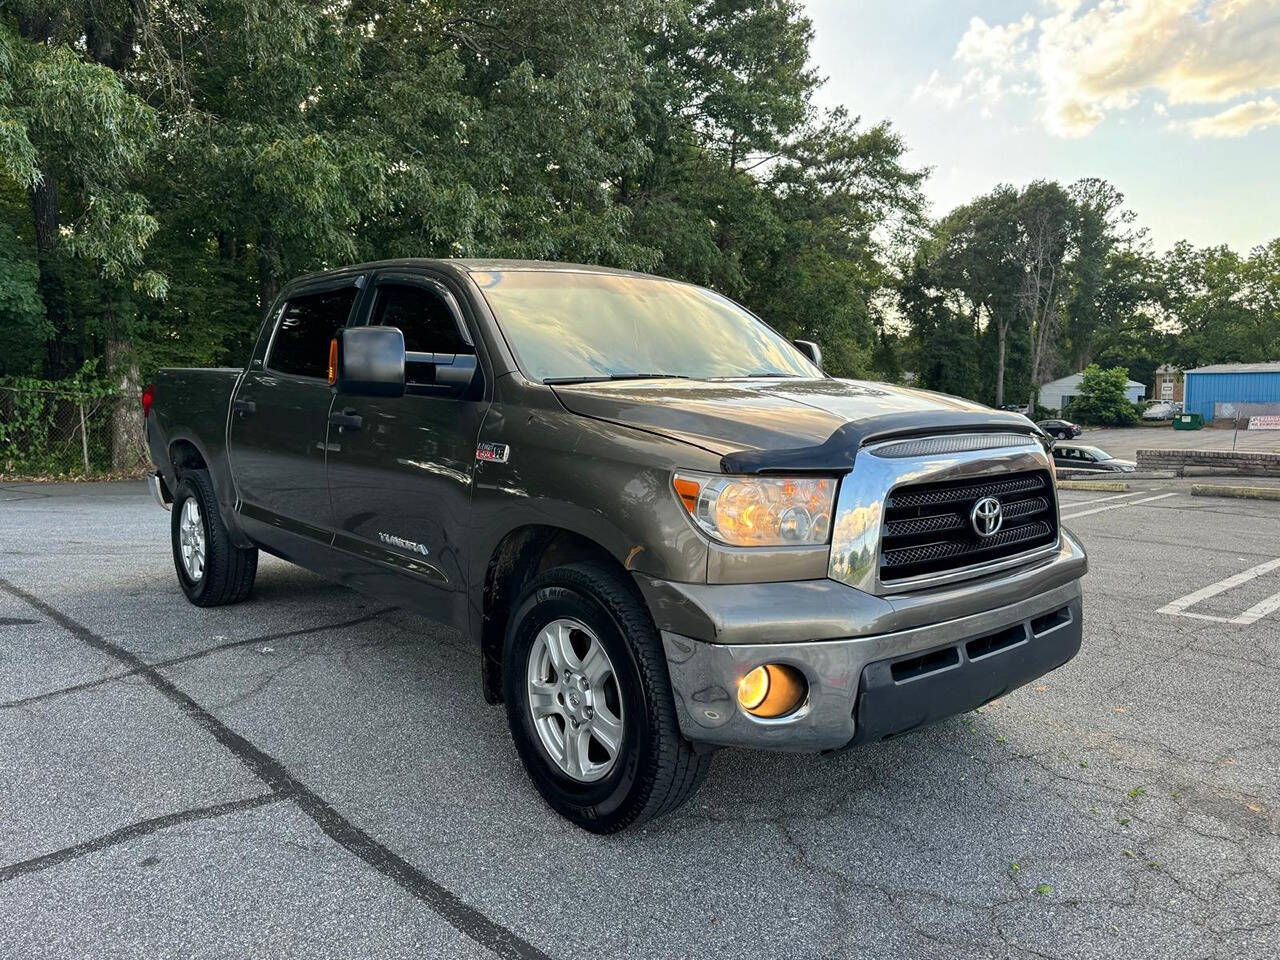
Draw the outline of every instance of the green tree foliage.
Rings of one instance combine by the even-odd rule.
[[[163,364],[239,362],[267,303],[290,276],[349,262],[399,256],[499,256],[574,260],[644,269],[707,284],[743,300],[785,332],[822,342],[835,372],[868,372],[897,360],[885,352],[891,254],[920,219],[922,175],[903,166],[904,145],[888,125],[865,128],[842,111],[823,115],[810,104],[818,79],[808,64],[811,29],[798,0],[642,0],[638,3],[435,0],[196,0],[172,5],[116,0],[10,0],[0,17],[0,229],[14,235],[13,256],[0,256],[0,305],[8,339],[40,348],[5,352],[0,371],[60,376],[98,355],[122,381]]]
[[[1129,377],[1127,369],[1123,367],[1104,369],[1096,364],[1090,364],[1083,372],[1079,393],[1070,405],[1069,415],[1083,423],[1102,426],[1129,426],[1138,422],[1139,416],[1134,406],[1127,398],[1125,393]]]

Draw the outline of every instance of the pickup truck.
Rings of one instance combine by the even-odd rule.
[[[824,752],[880,740],[981,705],[1062,665],[1080,649],[1084,550],[1060,524],[1049,439],[1024,416],[929,392],[825,376],[816,344],[787,340],[741,306],[710,290],[668,279],[595,267],[513,261],[398,260],[312,274],[289,283],[269,308],[243,369],[163,369],[143,396],[155,498],[170,510],[176,577],[187,598],[200,607],[244,601],[252,590],[260,550],[416,610],[475,639],[485,699],[505,706],[513,743],[533,783],[553,809],[591,832],[614,832],[674,809],[696,790],[721,746]]]

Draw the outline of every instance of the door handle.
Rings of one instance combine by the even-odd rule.
[[[242,418],[256,413],[256,403],[251,400],[237,399],[233,401],[232,410]]]
[[[328,418],[329,424],[339,427],[339,429],[360,429],[363,424],[363,418],[357,414],[354,408],[347,408],[340,413],[331,413]]]

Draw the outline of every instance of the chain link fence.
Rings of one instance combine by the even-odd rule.
[[[73,387],[0,385],[0,479],[68,479],[140,476],[148,467],[149,458],[146,452],[140,398],[78,384]]]

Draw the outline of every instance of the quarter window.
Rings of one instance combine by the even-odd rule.
[[[268,366],[281,373],[320,378],[326,377],[330,341],[347,320],[356,294],[354,286],[291,298],[287,303],[280,320],[272,346]]]

